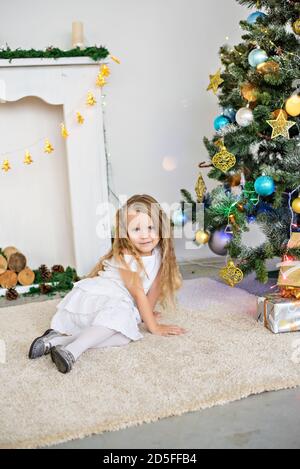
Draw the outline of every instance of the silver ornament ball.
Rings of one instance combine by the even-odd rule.
[[[236,117],[236,121],[238,124],[239,125],[243,127],[246,127],[252,124],[254,120],[254,116],[252,110],[248,108],[242,108],[237,112]]]
[[[217,230],[212,233],[208,243],[209,247],[213,253],[214,253],[221,256],[226,256],[228,251],[227,247],[228,243],[232,240],[232,234],[228,233],[224,233],[226,232],[222,230]]]

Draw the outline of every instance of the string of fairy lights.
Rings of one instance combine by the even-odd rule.
[[[34,153],[34,148],[38,148],[43,145],[43,149],[44,153],[49,155],[55,151],[53,141],[57,132],[57,124],[52,124],[48,130],[48,136],[41,137],[25,146],[6,151],[1,151],[0,155],[1,163],[1,172],[5,174],[14,169],[12,161],[13,157],[20,154],[22,152],[24,156],[23,163],[28,166],[32,165],[34,161],[33,157]],[[109,147],[107,136],[106,123],[106,95],[103,88],[107,85],[111,72],[110,66],[106,63],[101,63],[100,68],[95,81],[95,87],[100,90],[100,103],[101,107],[103,128],[104,148],[105,153],[107,185],[110,197],[112,196],[115,200],[119,200],[113,189],[113,180]],[[85,97],[81,97],[77,102],[75,107],[69,113],[64,116],[64,122],[60,122],[60,134],[62,138],[66,140],[70,135],[70,130],[66,125],[65,121],[74,116],[74,121],[79,126],[83,125],[88,115],[88,108],[95,106],[97,102],[97,96],[96,91],[88,91]],[[110,55],[110,59],[115,63],[120,64],[120,60],[114,56]],[[85,106],[83,109],[83,103]]]

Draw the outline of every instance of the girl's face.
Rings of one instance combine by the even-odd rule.
[[[155,229],[154,225],[151,218],[145,213],[132,211],[128,211],[128,235],[130,240],[134,244],[138,251],[145,255],[151,255],[152,251],[158,244],[160,240],[159,235]]]

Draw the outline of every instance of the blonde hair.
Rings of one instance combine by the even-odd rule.
[[[135,246],[128,237],[127,225],[128,211],[133,209],[134,211],[146,213],[152,220],[160,239],[158,246],[160,246],[162,258],[161,263],[162,264],[160,286],[160,295],[158,300],[163,307],[175,307],[175,293],[182,285],[182,277],[178,267],[174,250],[173,239],[173,229],[169,218],[160,205],[152,196],[145,195],[134,195],[117,211],[116,216],[115,235],[112,247],[109,252],[100,259],[92,270],[85,278],[92,278],[97,276],[99,272],[105,270],[104,261],[113,257],[126,268],[131,269],[124,259],[124,250],[129,251],[137,262],[138,268],[138,274],[145,270],[141,257]]]

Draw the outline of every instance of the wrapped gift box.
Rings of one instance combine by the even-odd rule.
[[[286,261],[288,262],[283,262],[277,265],[280,267],[280,272],[278,280],[278,285],[281,287],[287,287],[285,286],[291,287],[300,288],[300,262],[298,261]]]
[[[275,334],[300,331],[300,300],[292,300],[288,298],[282,298],[279,293],[274,293],[266,296],[258,298],[258,320],[264,323],[265,327],[267,328]]]
[[[280,272],[278,280],[278,285],[281,287],[294,287],[295,289],[300,288],[300,261],[294,258],[288,258],[291,256],[284,256],[283,262],[280,263],[276,266],[280,267]],[[291,237],[288,243],[288,248],[293,249],[300,248],[300,233],[292,233]]]

